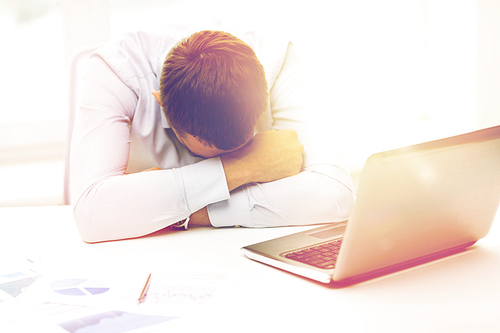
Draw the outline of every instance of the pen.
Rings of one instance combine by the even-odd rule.
[[[151,278],[151,273],[149,274],[144,286],[138,299],[138,304],[142,303],[146,297],[148,289],[149,289]]]

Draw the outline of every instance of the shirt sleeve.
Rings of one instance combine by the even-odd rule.
[[[220,158],[207,159],[195,164],[167,170],[126,174],[130,145],[130,128],[137,102],[137,95],[125,84],[119,78],[99,56],[93,56],[89,61],[82,81],[80,104],[77,110],[71,150],[71,186],[75,220],[82,238],[88,242],[92,242],[139,237],[156,231],[183,219],[211,203],[228,199],[229,195],[224,172]]]
[[[348,219],[354,199],[352,182],[332,127],[321,123],[320,111],[310,103],[315,99],[313,87],[298,55],[290,42],[280,73],[270,90],[270,99],[274,130],[292,129],[297,132],[299,140],[304,146],[304,161],[301,172],[297,175],[269,183],[249,184],[231,192],[230,199],[208,205],[209,218],[213,226],[220,227],[237,225],[247,227],[266,227],[315,224],[340,221]]]

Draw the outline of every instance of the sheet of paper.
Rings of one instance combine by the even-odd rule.
[[[24,292],[15,299],[16,303],[22,305],[32,305],[47,302],[62,304],[67,304],[91,306],[104,306],[117,309],[126,306],[133,306],[137,303],[149,273],[136,273],[84,272],[75,271],[71,272],[47,272],[34,283]]]
[[[211,309],[220,302],[227,300],[241,276],[241,272],[213,271],[202,269],[198,271],[162,270],[149,272],[143,267],[132,266],[136,271],[111,270],[89,269],[89,265],[78,269],[79,260],[74,260],[73,264],[65,267],[58,265],[45,265],[43,270],[30,261],[17,259],[7,265],[3,259],[0,271],[0,325],[0,332],[6,327],[8,332],[23,332],[27,331],[48,332],[109,332],[108,324],[112,326],[115,332],[150,332],[160,328],[175,326],[194,319]],[[142,303],[137,303],[150,272],[151,280],[147,294]],[[114,267],[126,267],[113,261]]]

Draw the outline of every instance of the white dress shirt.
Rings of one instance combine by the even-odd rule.
[[[307,76],[292,44],[276,42],[268,43],[257,39],[253,33],[246,33],[238,36],[253,48],[264,67],[270,95],[268,108],[258,122],[254,131],[293,129],[298,133],[299,140],[305,147],[302,171],[298,175],[269,183],[247,184],[229,193],[220,157],[201,159],[193,156],[177,139],[151,92],[158,89],[161,68],[166,55],[176,40],[166,35],[139,32],[124,35],[121,39],[107,43],[91,55],[84,74],[73,134],[71,153],[72,198],[76,223],[83,239],[92,242],[138,237],[154,232],[186,218],[206,206],[210,220],[214,227],[236,226],[259,227],[312,224],[347,220],[353,200],[352,183],[341,153],[329,133],[314,131],[308,121],[315,113],[308,105]],[[161,171],[139,172],[152,167],[160,167]]]

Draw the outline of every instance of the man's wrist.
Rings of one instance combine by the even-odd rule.
[[[238,157],[234,157],[235,153],[229,153],[231,154],[222,155],[221,160],[224,170],[226,178],[228,189],[230,192],[235,189],[247,183],[247,178],[249,178],[247,169],[240,159]]]
[[[189,224],[191,226],[212,226],[208,213],[208,211],[206,207],[204,207],[196,212],[192,214],[191,213]]]

